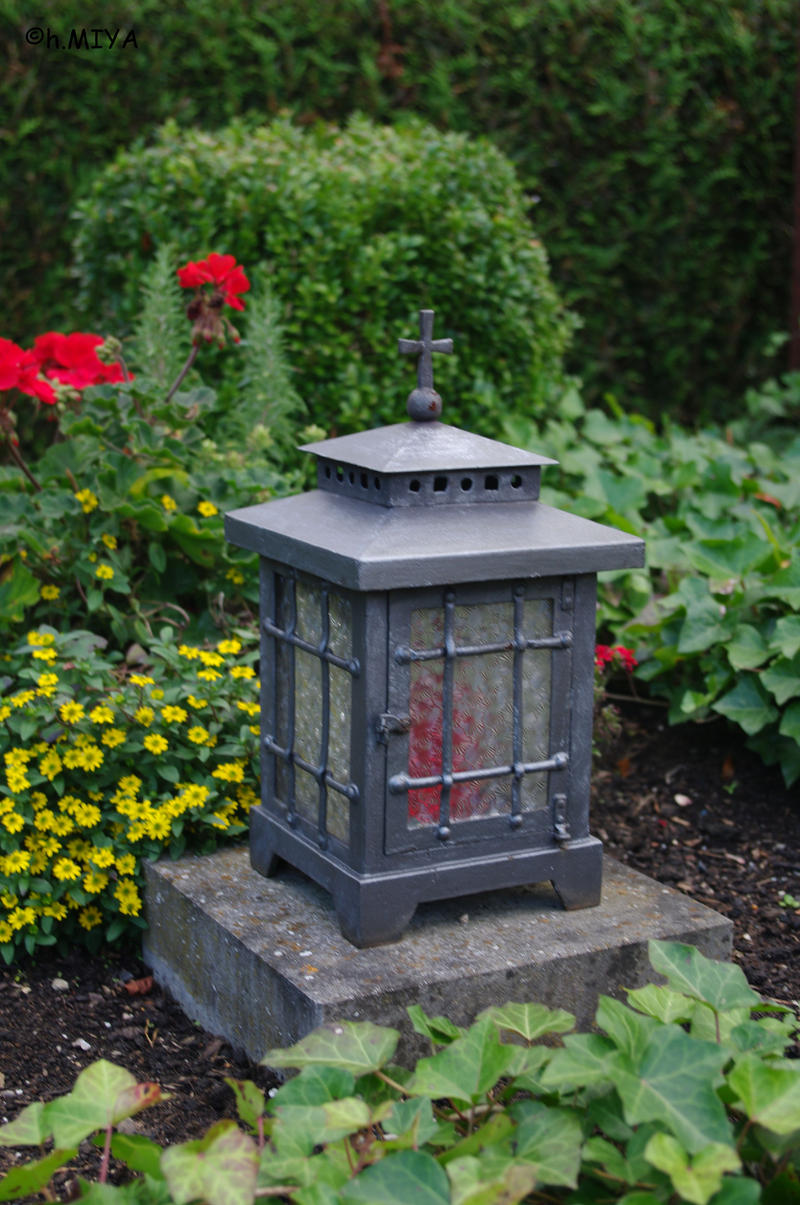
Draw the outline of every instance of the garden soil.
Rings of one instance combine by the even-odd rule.
[[[759,993],[795,1007],[800,999],[800,791],[786,789],[777,770],[767,768],[743,748],[741,737],[721,722],[670,729],[662,723],[663,711],[652,705],[624,711],[622,732],[594,774],[592,829],[604,841],[607,853],[731,917],[735,925],[734,957]],[[0,1120],[12,1119],[27,1103],[68,1092],[80,1070],[99,1057],[124,1066],[140,1079],[158,1082],[171,1098],[124,1124],[166,1145],[201,1136],[214,1121],[235,1116],[233,1093],[225,1080],[251,1078],[267,1090],[276,1083],[269,1069],[254,1066],[219,1037],[200,1030],[151,979],[147,967],[131,952],[93,957],[79,951],[66,956],[51,956],[0,971]],[[99,1152],[85,1142],[70,1171],[60,1172],[55,1184],[61,1200],[69,1196],[76,1170],[90,1179],[96,1172]],[[14,1165],[16,1152],[0,1150],[0,1172]],[[124,1173],[116,1166],[112,1180]]]

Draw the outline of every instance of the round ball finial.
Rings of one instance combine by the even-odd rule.
[[[416,340],[400,339],[398,345],[399,351],[404,354],[416,355],[418,361],[417,386],[409,395],[407,401],[407,411],[411,420],[420,422],[437,420],[442,413],[442,399],[433,386],[433,370],[432,357],[434,352],[452,353],[453,347],[452,339],[433,340],[434,310],[420,310],[420,338]]]
[[[442,411],[442,398],[434,389],[416,387],[408,396],[406,405],[408,414],[411,419],[418,422],[431,421],[439,418]]]

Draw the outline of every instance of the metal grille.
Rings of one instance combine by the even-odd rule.
[[[349,839],[349,803],[359,797],[358,787],[350,778],[350,720],[352,679],[360,673],[359,660],[352,656],[352,627],[349,602],[323,583],[313,586],[297,579],[275,574],[275,618],[264,617],[263,628],[274,641],[275,732],[264,735],[264,746],[275,758],[276,795],[286,805],[288,822],[296,827],[302,820],[316,825],[318,844],[325,849],[331,835],[346,843]]]
[[[419,823],[420,805],[424,814],[422,823],[436,823],[439,837],[449,838],[451,822],[505,811],[513,828],[520,826],[523,811],[535,804],[524,800],[526,777],[566,768],[569,759],[566,751],[549,751],[550,661],[548,656],[543,681],[546,697],[537,701],[542,717],[546,755],[530,759],[530,740],[531,687],[525,659],[531,650],[556,650],[570,648],[572,632],[531,635],[532,624],[523,588],[514,588],[511,603],[495,604],[494,627],[506,629],[502,639],[458,643],[459,631],[469,634],[470,624],[463,619],[468,611],[484,616],[492,606],[457,607],[455,591],[445,593],[443,611],[427,612],[438,617],[442,643],[429,647],[397,647],[395,662],[412,667],[411,739],[409,745],[409,772],[392,775],[388,785],[392,794],[409,793],[409,824]],[[432,759],[440,767],[436,773],[412,773],[421,759],[413,757],[415,714],[420,710],[414,699],[413,667],[427,663],[435,670],[426,684],[425,704],[435,716]],[[465,696],[464,661],[482,657],[488,686],[471,710]],[[498,699],[494,733],[488,720],[486,693],[494,689],[490,680],[493,672],[502,679],[509,700]],[[470,801],[464,784],[484,784],[499,780],[488,807]],[[471,795],[475,801],[482,792],[475,785]],[[481,631],[480,621],[472,625]],[[483,625],[484,633],[493,625]]]

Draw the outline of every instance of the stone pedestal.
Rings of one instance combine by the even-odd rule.
[[[654,978],[646,955],[649,938],[692,943],[710,958],[728,958],[732,942],[732,923],[709,908],[606,857],[600,906],[566,913],[549,884],[515,888],[420,905],[406,935],[397,943],[360,951],[343,938],[329,894],[288,866],[269,880],[251,869],[247,847],[236,847],[210,855],[148,865],[146,958],[157,980],[203,1028],[223,1036],[257,1062],[269,1048],[290,1045],[324,1022],[340,1019],[368,1020],[402,1030],[397,1061],[411,1063],[430,1049],[412,1030],[404,1009],[412,1003],[466,1025],[485,1007],[510,1001],[537,1001],[574,1012],[580,1028],[590,1028],[599,993],[617,996]]]

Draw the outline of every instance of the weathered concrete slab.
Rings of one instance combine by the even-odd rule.
[[[389,946],[359,950],[342,938],[328,894],[288,867],[272,880],[253,872],[245,846],[201,857],[148,865],[146,958],[156,977],[194,1020],[259,1060],[270,1047],[289,1045],[325,1021],[360,1018],[402,1029],[398,1061],[411,1061],[430,1050],[411,1030],[405,1010],[411,1002],[467,1025],[483,1007],[509,1001],[538,1001],[574,1012],[582,1029],[590,1026],[599,993],[623,996],[623,988],[643,985],[653,977],[646,955],[649,938],[681,940],[695,945],[711,958],[729,957],[733,924],[716,912],[606,857],[604,864],[603,902],[595,908],[564,913],[549,884],[505,890],[420,906],[405,938]]]

